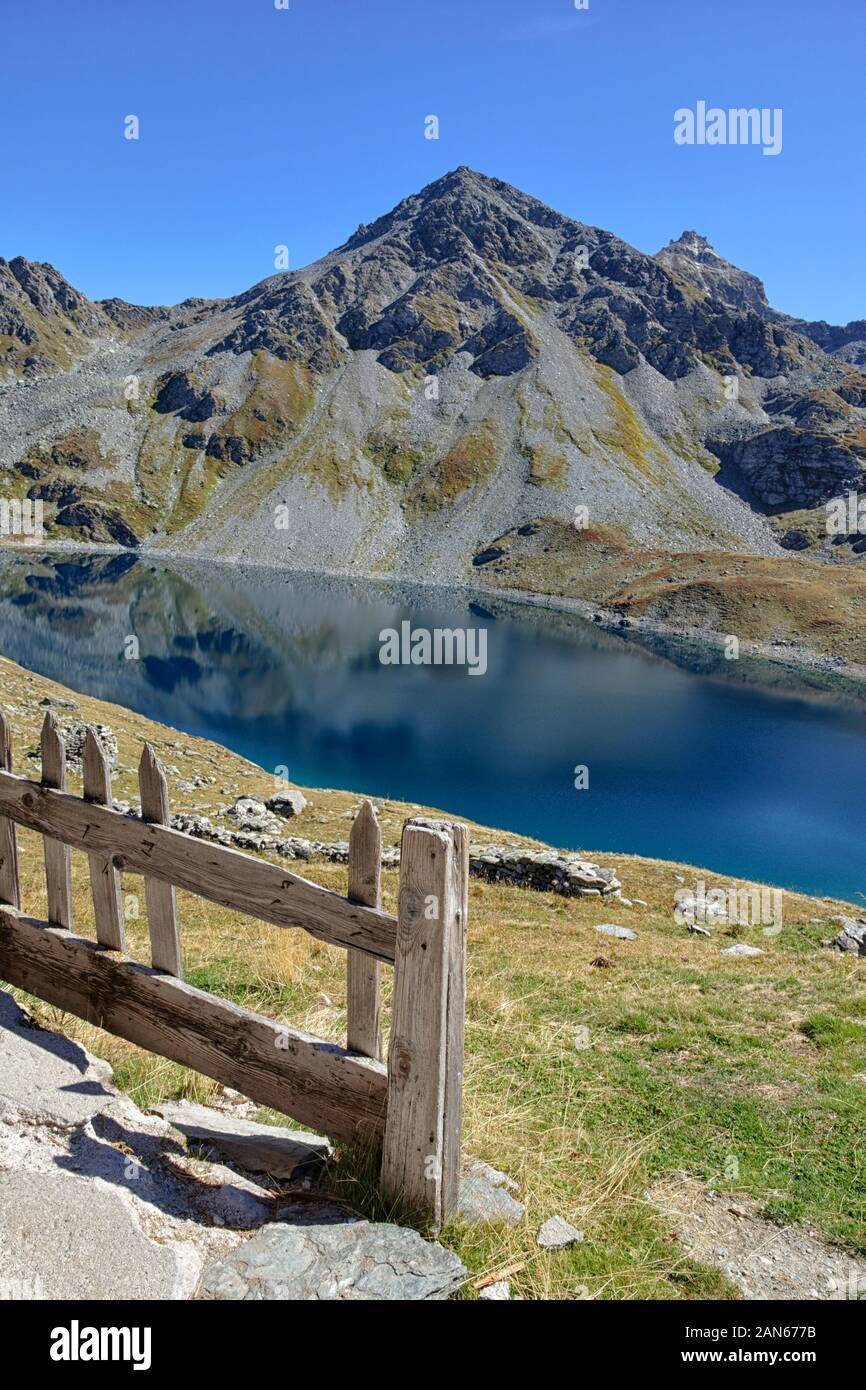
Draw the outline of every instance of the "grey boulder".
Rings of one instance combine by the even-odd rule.
[[[300,814],[308,804],[306,797],[297,789],[288,789],[268,798],[266,803],[267,809],[284,818],[290,818]]]

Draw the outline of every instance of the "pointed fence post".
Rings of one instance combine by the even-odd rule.
[[[419,818],[407,822],[403,830],[391,1036],[388,1061],[388,1102],[381,1177],[383,1190],[390,1199],[400,1199],[409,1210],[426,1213],[436,1228],[445,1223],[456,1205],[460,1175],[460,1140],[463,1058],[467,853],[464,827]]]
[[[145,895],[153,968],[182,979],[182,962],[180,946],[175,887],[163,881],[145,876]],[[149,823],[165,825],[170,824],[170,816],[167,785],[165,775],[149,745],[145,744],[139,767],[139,784],[143,819]]]
[[[96,854],[89,854],[88,858],[95,918],[96,940],[110,950],[125,951],[124,927],[119,873],[110,859]],[[88,725],[83,756],[83,791],[85,799],[101,806],[112,806],[111,779],[107,756],[99,742],[93,727]]]
[[[20,909],[20,883],[19,878],[16,831],[14,822],[0,815],[0,901]],[[0,710],[0,769],[12,773],[12,752],[11,729],[5,714]]]
[[[71,854],[68,846],[45,835],[43,839],[47,891],[48,919],[52,925],[71,930],[73,925],[71,874]],[[64,740],[55,715],[50,710],[45,717],[41,734],[42,786],[65,791],[66,773],[66,753]]]
[[[349,949],[347,955],[347,1048],[378,1061],[382,1056],[380,966],[378,961],[363,952]],[[376,908],[381,908],[381,831],[373,806],[366,799],[361,805],[354,820],[349,841],[348,898],[353,901]]]

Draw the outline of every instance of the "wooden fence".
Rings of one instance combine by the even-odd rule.
[[[83,799],[67,793],[65,744],[53,713],[47,714],[41,736],[42,777],[39,783],[13,774],[9,723],[0,712],[0,978],[109,1032],[207,1075],[337,1140],[372,1144],[380,1151],[383,1192],[441,1224],[455,1208],[459,1184],[469,837],[463,825],[417,818],[404,823],[397,917],[380,908],[381,836],[374,810],[365,802],[356,816],[350,837],[348,896],[339,896],[274,864],[171,829],[166,779],[151,749],[145,746],[139,769],[142,819],[113,810],[108,762],[92,728],[88,728],[83,757]],[[303,928],[317,938],[347,950],[347,1046],[340,1047],[244,1009],[184,982],[176,887],[282,928]],[[34,920],[22,911],[15,826],[43,835],[49,921]],[[126,956],[120,873],[143,874],[151,953],[150,967]],[[96,942],[73,934],[71,849],[87,854],[94,912]],[[387,1062],[381,1056],[380,962],[394,966],[391,1030]]]

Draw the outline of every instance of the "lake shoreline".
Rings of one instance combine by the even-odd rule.
[[[116,545],[52,542],[31,548],[37,553],[71,555],[107,554],[130,555],[145,561],[165,563],[179,571],[212,567],[244,573],[260,572],[371,585],[391,590],[416,590],[483,597],[530,608],[540,608],[577,617],[631,647],[636,647],[653,657],[692,672],[734,681],[735,664],[724,656],[727,634],[708,627],[681,627],[646,618],[626,617],[606,606],[587,600],[527,590],[505,588],[465,579],[451,581],[332,568],[279,567],[247,560],[205,556],[143,546],[135,550]],[[786,684],[803,687],[787,691],[796,698],[828,699],[858,706],[866,706],[866,665],[817,652],[814,648],[795,642],[762,642],[739,639],[740,658],[760,669],[741,678],[739,683],[783,695]],[[20,555],[32,547],[1,545],[0,552]],[[679,659],[673,653],[679,645],[683,650]]]

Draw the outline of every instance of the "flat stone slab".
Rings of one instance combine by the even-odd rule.
[[[332,1148],[328,1141],[310,1133],[261,1124],[198,1104],[181,1101],[164,1103],[154,1107],[155,1112],[186,1136],[198,1150],[215,1152],[225,1159],[251,1172],[268,1174],[276,1179],[290,1179],[304,1172],[311,1173],[330,1157]]]
[[[440,1300],[448,1298],[467,1277],[467,1271],[457,1256],[405,1227],[351,1220],[338,1224],[298,1227],[273,1224],[204,1270],[197,1295],[202,1300],[355,1300],[378,1301],[409,1300]]]
[[[618,939],[627,940],[634,940],[638,937],[634,930],[613,924],[596,925],[594,929],[597,933]]]
[[[720,951],[720,955],[740,957],[752,957],[761,955],[764,953],[762,949],[745,943],[740,943]]]

